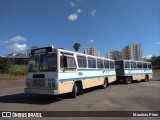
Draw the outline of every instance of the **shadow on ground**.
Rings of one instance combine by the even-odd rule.
[[[20,94],[15,94],[3,96],[0,97],[0,102],[3,103],[21,103],[32,104],[36,104],[43,105],[52,103],[57,102],[63,100],[57,96],[43,95],[39,95],[24,93],[18,93]]]
[[[40,95],[36,94],[24,93],[20,93],[18,94],[14,94],[10,95],[0,96],[0,103],[17,103],[30,104],[45,105],[61,101],[65,99],[73,99],[69,94],[57,95]],[[93,87],[95,88],[91,88],[84,90],[84,94],[86,94],[93,91],[98,90],[99,87]]]

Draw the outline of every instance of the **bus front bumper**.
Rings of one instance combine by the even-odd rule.
[[[56,95],[60,94],[60,91],[59,90],[55,90],[41,89],[27,88],[25,88],[24,91],[26,93],[30,93],[39,94],[52,95]]]

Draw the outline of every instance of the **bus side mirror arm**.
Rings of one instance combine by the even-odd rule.
[[[65,72],[65,68],[64,67],[61,69],[64,73]]]

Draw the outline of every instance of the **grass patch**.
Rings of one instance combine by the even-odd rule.
[[[10,76],[11,75],[18,76],[22,76],[27,75],[27,66],[12,66],[12,67],[9,71]]]
[[[0,74],[0,80],[25,80],[27,76],[25,75],[21,76],[23,75],[20,76],[18,76],[7,74]]]
[[[25,80],[27,76],[27,66],[12,66],[8,71],[8,73],[0,73],[0,80]]]
[[[156,77],[160,76],[160,69],[156,70],[153,70],[153,76]]]

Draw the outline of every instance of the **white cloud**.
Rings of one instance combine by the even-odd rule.
[[[9,43],[9,41],[5,40],[7,41],[4,41],[0,40],[0,45],[3,44]]]
[[[74,9],[75,5],[72,1],[70,2],[71,6],[72,7],[73,7]]]
[[[0,44],[6,44],[11,42],[15,42],[26,41],[26,38],[19,36],[15,36],[17,37],[14,37],[8,40],[3,40],[5,41],[0,40]]]
[[[92,16],[95,16],[96,12],[96,10],[94,8],[91,13]]]
[[[147,55],[142,57],[145,59],[151,59],[152,56],[153,58],[153,55]]]
[[[72,8],[79,6],[79,5],[71,1],[70,4]]]
[[[26,44],[21,44],[15,43],[13,44],[9,46],[8,45],[8,49],[9,49],[14,52],[19,52],[27,50],[28,48]]]
[[[20,36],[17,36],[12,38],[8,41],[13,42],[26,41],[26,39],[25,38]]]
[[[72,22],[78,19],[78,14],[76,13],[74,13],[68,16],[68,20]]]
[[[95,40],[89,40],[90,43],[94,43]]]
[[[77,13],[81,13],[81,9],[77,9]]]

